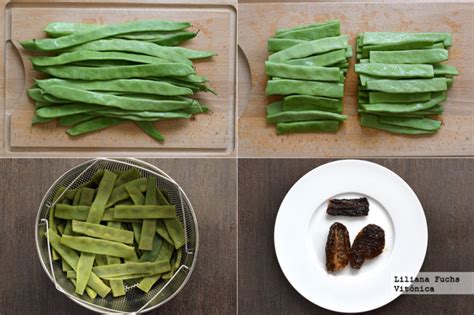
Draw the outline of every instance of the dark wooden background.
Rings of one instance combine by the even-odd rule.
[[[236,304],[236,161],[231,159],[159,159],[147,161],[161,168],[180,184],[192,202],[198,219],[200,236],[200,244],[196,267],[188,283],[181,293],[153,314],[236,314]],[[82,161],[70,159],[1,159],[0,164],[0,207],[1,211],[0,232],[0,314],[91,314],[56,290],[40,265],[35,246],[34,229],[36,213],[40,202],[44,194],[56,178],[69,169]]]
[[[273,232],[276,215],[281,202],[290,188],[299,178],[312,169],[331,160],[305,159],[240,159],[239,164],[239,200],[238,223],[239,228],[238,257],[239,275],[238,296],[239,314],[321,314],[332,313],[310,303],[296,292],[283,275],[276,259],[273,240]],[[429,236],[428,250],[422,271],[474,271],[474,239],[473,234],[474,208],[474,159],[377,159],[372,161],[384,165],[398,174],[412,187],[423,205],[428,224]],[[470,296],[425,296],[403,295],[394,301],[371,313],[379,314],[474,314],[474,298]]]

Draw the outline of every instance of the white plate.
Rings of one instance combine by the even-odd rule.
[[[313,303],[329,310],[341,312],[360,312],[372,310],[387,304],[401,295],[394,290],[392,279],[394,275],[415,277],[421,269],[427,249],[428,234],[426,221],[422,206],[414,192],[404,180],[388,169],[377,164],[359,160],[341,160],[323,165],[309,172],[294,184],[283,200],[276,219],[274,237],[276,254],[281,268],[289,282],[300,294]],[[336,221],[342,223],[348,228],[351,244],[358,232],[369,223],[377,224],[385,230],[386,243],[383,253],[374,259],[366,260],[360,270],[352,269],[349,264],[344,270],[334,273],[327,273],[325,265],[325,248],[329,227]],[[326,214],[328,200],[332,198],[352,198],[366,196],[370,204],[369,215],[364,217],[331,216]]]

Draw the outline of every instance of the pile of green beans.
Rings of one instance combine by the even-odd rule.
[[[400,134],[412,135],[433,134],[441,127],[441,121],[428,117],[444,113],[442,103],[446,100],[447,90],[451,88],[454,78],[458,73],[456,67],[440,63],[448,59],[448,49],[452,43],[452,36],[448,33],[365,32],[357,35],[357,55],[358,63],[354,67],[359,79],[358,106],[362,126]]]
[[[62,269],[75,287],[75,293],[79,295],[87,294],[90,298],[95,299],[97,295],[104,298],[111,292],[114,298],[127,294],[124,281],[131,280],[143,292],[148,293],[153,286],[161,281],[168,281],[180,267],[183,256],[183,247],[185,243],[185,234],[183,225],[176,215],[176,207],[171,205],[167,191],[157,187],[157,177],[142,177],[138,169],[132,168],[124,172],[115,172],[101,169],[97,171],[91,180],[73,189],[59,188],[53,198],[54,205],[49,212],[49,229],[47,234],[51,247],[53,260],[61,260]]]
[[[132,121],[147,134],[158,141],[164,141],[164,136],[156,129],[155,121],[172,119],[189,119],[198,114],[208,112],[209,108],[190,96],[198,92],[210,92],[216,94],[209,85],[206,77],[197,75],[192,60],[210,58],[216,54],[211,51],[199,51],[176,46],[196,36],[196,32],[186,31],[192,24],[185,22],[154,20],[145,20],[117,24],[103,25],[57,22],[48,24],[44,30],[50,38],[29,40],[20,42],[24,49],[35,52],[46,52],[47,56],[32,56],[31,60],[34,70],[48,74],[51,78],[38,80],[28,91],[28,95],[35,103],[35,112],[32,124],[47,123],[56,120],[59,126],[68,127],[67,134],[76,136],[100,130],[126,122]]]
[[[265,65],[266,73],[269,77],[266,89],[266,95],[282,95],[284,98],[267,105],[267,123],[276,124],[277,134],[304,132],[336,132],[342,121],[346,120],[348,116],[342,115],[342,100],[344,92],[344,83],[348,65],[348,60],[352,55],[352,48],[348,44],[348,37],[340,34],[340,23],[337,19],[326,22],[295,27],[290,29],[279,29],[268,41],[268,50],[270,55]]]

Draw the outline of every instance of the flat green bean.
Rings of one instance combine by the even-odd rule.
[[[140,178],[141,174],[140,171],[136,168],[131,168],[126,171],[122,173],[118,176],[116,181],[114,185],[114,188],[121,185],[126,184],[139,178]]]
[[[265,65],[265,70],[267,75],[272,76],[291,79],[312,80],[319,81],[334,81],[338,82],[340,78],[339,68],[333,67],[308,66],[292,65],[282,63],[266,62]]]
[[[117,176],[117,175],[112,172],[105,170],[99,185],[96,196],[90,208],[88,213],[87,222],[92,223],[96,223],[96,224],[100,223],[102,217],[105,210],[106,205],[108,201],[111,196]]]
[[[335,65],[346,60],[346,53],[344,49],[336,50],[321,54],[305,58],[288,60],[285,63],[293,65],[318,66],[330,66]]]
[[[110,286],[112,290],[112,295],[115,297],[122,296],[126,294],[124,285],[123,280],[110,280]],[[112,256],[106,256],[106,263],[109,264],[120,264],[121,262],[120,258]],[[107,226],[111,228],[121,229],[121,223],[119,222],[110,222],[112,221],[108,222]],[[133,234],[132,237],[133,239]]]
[[[446,78],[435,78],[431,79],[422,79],[400,80],[376,80],[367,82],[367,89],[372,90],[390,93],[414,93],[429,92],[446,91],[448,88]]]
[[[371,104],[380,103],[405,103],[420,102],[429,101],[431,98],[431,92],[413,93],[408,93],[404,94],[400,93],[396,93],[374,92],[369,92],[368,97],[369,95],[369,101]]]
[[[165,139],[161,133],[157,130],[152,122],[140,121],[136,121],[138,122],[135,122],[144,132],[154,139],[161,142],[162,141],[166,140]]]
[[[387,32],[365,32],[362,39],[363,39],[362,43],[364,46],[369,45],[391,44],[398,43],[406,43],[410,42],[423,40],[424,41],[439,42],[443,42],[447,47],[451,46],[452,38],[449,33],[421,33]]]
[[[348,37],[344,35],[342,36],[325,38],[311,41],[308,41],[270,55],[269,60],[275,62],[282,62],[293,59],[304,58],[312,55],[319,54],[334,50],[341,49],[345,49],[348,44]]]
[[[130,182],[122,184],[122,185],[115,187],[113,191],[107,204],[107,207],[110,207],[122,200],[129,198],[129,195],[127,191],[126,187],[130,187],[132,186],[139,190],[141,192],[145,192],[147,188],[147,182],[146,178],[140,178]]]
[[[95,273],[100,277],[104,279],[115,277],[124,276],[134,274],[145,274],[152,275],[161,273],[169,271],[171,268],[169,261],[162,260],[158,260],[154,262],[134,262],[119,264],[101,266],[97,266],[93,268],[94,273]]]
[[[335,113],[322,111],[311,110],[307,111],[283,111],[279,113],[267,116],[267,123],[281,123],[303,121],[328,120],[333,120],[342,121],[347,119],[347,116]]]
[[[97,238],[128,244],[133,244],[133,233],[131,232],[107,226],[85,222],[73,220],[72,223],[72,228],[73,232]]]
[[[162,237],[168,244],[174,245],[174,243],[169,234],[165,225],[164,220],[157,220],[157,227],[156,231],[158,235]]]
[[[61,241],[62,237],[61,237],[55,232],[50,229],[48,231],[48,238],[51,245],[61,257],[63,259],[71,266],[73,270],[77,271],[77,266],[79,258],[78,254],[72,249],[62,244]],[[111,289],[99,278],[98,278],[96,274],[92,272],[89,278],[88,285],[95,291],[103,298],[107,296]]]
[[[114,208],[113,215],[115,219],[168,219],[177,217],[175,211],[176,211],[175,206],[169,205],[116,205]]]
[[[71,104],[56,106],[50,106],[41,108],[36,110],[36,114],[40,117],[45,118],[56,118],[60,117],[73,115],[78,114],[82,114],[92,112],[104,107],[100,105],[95,105],[80,103],[74,103],[76,104]]]
[[[430,65],[418,64],[409,65],[405,64],[391,64],[371,63],[366,64],[355,64],[355,71],[360,74],[390,78],[431,78],[434,76],[433,67]]]
[[[316,96],[335,97],[343,97],[344,91],[344,85],[340,83],[335,83],[312,81],[286,80],[272,80],[267,83],[266,95],[273,95],[278,94],[282,95],[299,94]]]
[[[306,121],[300,122],[278,123],[277,126],[277,134],[296,133],[319,132],[336,132],[339,126],[339,122],[334,120],[322,120],[318,121]]]
[[[60,126],[72,126],[92,119],[96,116],[85,114],[75,114],[77,115],[73,115],[60,117],[58,121]]]
[[[133,247],[129,246],[119,243],[101,239],[97,239],[89,237],[79,236],[73,236],[63,235],[61,238],[61,244],[62,244],[76,250],[86,253],[99,254],[120,257],[129,259],[135,257],[135,252]]]
[[[455,76],[459,74],[456,68],[456,67],[448,65],[442,64],[434,64],[433,67],[434,71],[434,75],[440,75]]]
[[[186,243],[185,237],[185,233],[183,225],[177,218],[173,219],[167,219],[163,220],[165,224],[167,232],[171,239],[175,248],[175,249],[179,249]],[[168,201],[163,194],[158,188],[156,191],[157,195],[157,199],[161,205],[169,205]]]
[[[282,109],[285,111],[298,111],[315,110],[319,110],[337,113],[342,113],[342,100],[340,99],[310,96],[308,95],[291,95],[285,97],[283,103]]]
[[[418,50],[396,51],[370,51],[370,63],[400,64],[410,64],[437,63],[448,59],[448,51],[445,49],[422,49]]]
[[[443,102],[446,98],[446,92],[437,92],[433,94],[431,99],[427,101],[422,103],[418,102],[410,103],[386,103],[364,104],[360,104],[360,106],[364,111],[369,113],[371,112],[376,113],[380,112],[393,113],[407,113],[430,109],[431,108]]]
[[[95,253],[88,253],[82,252],[79,258],[77,263],[76,276],[76,284],[75,293],[82,295],[88,283],[91,273],[93,265],[95,258]]]
[[[32,66],[36,70],[60,78],[66,79],[87,80],[101,80],[124,79],[146,77],[162,77],[171,76],[184,77],[195,73],[195,70],[189,65],[182,63],[162,63],[158,64],[145,64],[125,66],[109,67],[100,68],[92,67],[86,67],[65,65],[53,66]]]
[[[47,88],[44,92],[56,96],[60,96],[74,101],[92,104],[115,107],[125,110],[135,110],[139,109],[143,110],[160,111],[169,111],[176,110],[188,107],[193,103],[193,99],[187,100],[163,100],[143,99],[118,96],[95,92],[76,89],[57,85],[54,85]]]
[[[53,79],[47,79],[45,80],[37,80],[36,82],[38,86],[45,90],[49,87],[55,85],[59,85],[79,89],[91,91],[108,91],[132,93],[155,94],[159,95],[172,96],[189,95],[194,94],[192,90],[188,88],[174,85],[166,82],[161,82],[152,80],[136,79],[121,79],[105,81],[87,81],[75,80]]]
[[[84,188],[81,188],[81,197],[78,205],[91,206],[95,196],[95,189],[90,188],[86,187],[82,187]]]
[[[398,126],[387,124],[380,122],[379,116],[365,113],[361,113],[361,125],[367,127],[378,129],[394,133],[410,135],[422,135],[431,134],[435,131],[428,131],[424,130]]]
[[[147,31],[172,31],[185,29],[191,26],[189,23],[168,21],[152,20],[134,21],[125,23],[106,25],[96,29],[88,30],[57,38],[28,41],[21,42],[22,46],[27,50],[40,51],[51,51],[58,50],[104,38],[122,34]]]
[[[107,60],[107,61],[114,60],[126,61],[130,62],[146,64],[152,64],[169,63],[169,61],[161,58],[151,56],[118,52],[106,52],[94,51],[80,50],[78,51],[66,52],[56,56],[43,56],[31,57],[32,64],[36,66],[50,66],[63,65],[78,62],[96,60],[102,61]]]
[[[382,116],[378,119],[381,123],[386,124],[397,126],[406,127],[423,130],[430,131],[434,131],[438,130],[441,126],[441,122],[437,120],[422,118],[399,117],[393,116]]]
[[[104,51],[122,51],[153,56],[174,62],[189,64],[193,64],[191,61],[177,52],[175,47],[167,47],[148,42],[119,39],[107,39],[103,40],[99,40],[76,46],[71,48],[73,50],[81,50]]]
[[[287,38],[296,39],[311,40],[315,40],[327,37],[332,37],[340,35],[340,24],[338,20],[334,20],[324,24],[311,26],[306,28],[289,30],[285,32],[281,32],[276,34],[276,38]]]
[[[278,38],[269,38],[267,44],[267,50],[272,53],[284,50],[299,44],[305,43],[307,41],[299,39]]]
[[[156,219],[144,219],[143,221],[140,239],[139,245],[139,249],[144,250],[152,250],[153,246],[153,243],[156,231]],[[157,203],[156,196],[157,188],[156,190],[157,182],[157,177],[148,177],[147,180],[147,188],[145,200],[145,205],[154,205]]]

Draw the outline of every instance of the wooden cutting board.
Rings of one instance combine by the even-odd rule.
[[[230,154],[235,148],[235,89],[236,11],[232,5],[202,4],[158,4],[145,1],[144,3],[127,4],[73,3],[9,3],[6,8],[5,91],[5,120],[4,149],[7,153],[24,152],[44,152],[48,154],[56,152],[74,152],[81,154],[94,151],[116,153],[135,152],[173,154]],[[43,28],[50,22],[59,21],[97,23],[103,24],[123,22],[138,19],[163,19],[188,21],[193,24],[192,30],[199,30],[199,35],[182,46],[194,49],[215,51],[219,55],[213,58],[195,63],[197,73],[208,77],[213,88],[218,92],[217,96],[207,93],[199,93],[197,97],[202,103],[209,106],[211,113],[196,116],[195,119],[157,122],[157,127],[167,139],[164,143],[159,143],[149,137],[131,122],[88,135],[72,138],[65,133],[66,128],[57,126],[56,122],[32,126],[31,121],[34,103],[26,96],[26,89],[31,86],[34,78],[41,77],[38,73],[33,71],[27,53],[19,46],[18,41],[34,38],[44,38]]]
[[[250,89],[249,93],[239,90],[239,95],[249,95],[249,100],[239,120],[239,155],[245,157],[287,157],[328,156],[332,157],[375,156],[465,156],[474,154],[473,138],[474,124],[474,43],[473,39],[474,19],[474,5],[470,3],[296,3],[281,3],[263,4],[239,4],[239,45],[242,52],[249,66],[247,71],[241,71],[243,67],[239,65],[239,89]],[[265,124],[265,106],[270,102],[264,93],[267,80],[264,70],[264,63],[268,56],[266,47],[267,39],[273,35],[277,28],[290,27],[329,19],[339,19],[341,23],[341,32],[348,35],[353,47],[356,34],[360,32],[369,31],[449,32],[453,34],[453,45],[449,51],[449,64],[457,67],[460,74],[455,80],[453,88],[448,92],[448,100],[444,103],[445,111],[439,118],[444,123],[437,134],[429,136],[403,136],[361,127],[357,115],[357,77],[353,70],[355,57],[352,58],[345,86],[344,113],[350,117],[336,134],[323,133],[317,134],[294,134],[277,136],[274,125]]]

